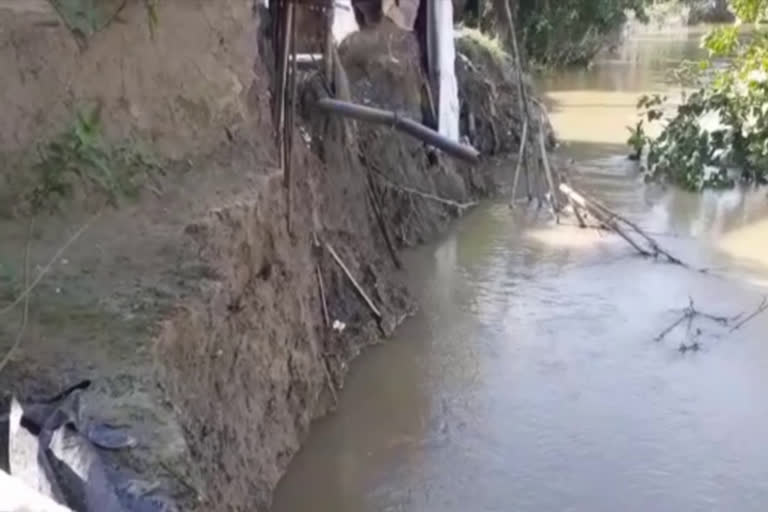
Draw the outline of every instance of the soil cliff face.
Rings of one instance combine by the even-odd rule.
[[[351,360],[367,345],[383,338],[412,308],[407,292],[399,285],[384,236],[386,230],[401,247],[429,239],[474,200],[499,186],[493,172],[458,164],[387,128],[363,126],[321,116],[311,109],[312,99],[320,95],[316,77],[308,76],[303,113],[295,137],[293,202],[287,204],[283,174],[277,167],[266,58],[258,54],[261,19],[251,0],[161,1],[149,20],[144,2],[116,2],[107,23],[93,34],[78,34],[43,0],[8,7],[0,2],[0,64],[6,72],[0,78],[4,119],[0,125],[0,198],[9,205],[0,219],[0,309],[11,303],[24,286],[25,247],[30,247],[29,266],[39,272],[79,224],[88,220],[90,228],[58,259],[30,297],[30,314],[21,348],[0,375],[1,403],[13,394],[24,397],[46,394],[86,377],[95,382],[83,398],[88,413],[104,421],[130,425],[140,442],[136,449],[107,456],[146,480],[160,482],[183,510],[268,510],[272,490],[315,419],[329,411]],[[99,103],[104,141],[143,140],[159,164],[141,197],[101,210],[91,195],[57,204],[56,214],[38,213],[30,242],[24,194],[37,179],[34,150],[65,130],[82,102]],[[352,36],[340,50],[354,100],[398,110],[420,119],[426,107],[415,37],[392,26],[384,25]],[[14,308],[0,325],[0,353],[4,354],[15,340],[22,310]],[[334,251],[382,315],[377,319],[330,252]],[[75,164],[64,178],[77,189],[82,178]],[[337,319],[345,329],[331,328]]]

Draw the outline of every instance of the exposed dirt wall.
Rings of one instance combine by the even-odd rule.
[[[138,199],[104,211],[82,238],[57,261],[31,297],[29,325],[22,349],[0,375],[1,403],[12,395],[39,396],[83,378],[95,380],[84,400],[95,417],[132,426],[140,439],[137,449],[110,457],[147,480],[161,482],[183,510],[268,510],[272,490],[315,419],[329,410],[350,362],[364,346],[383,338],[413,307],[398,280],[368,194],[371,189],[382,203],[384,224],[400,246],[426,241],[464,210],[456,205],[490,193],[497,186],[493,173],[460,165],[387,128],[358,126],[314,114],[308,107],[319,92],[316,76],[305,90],[305,116],[297,129],[290,233],[286,221],[289,208],[274,146],[266,56],[258,54],[261,19],[251,0],[164,0],[158,3],[158,25],[152,38],[143,1],[129,1],[112,23],[80,45],[45,1],[0,4],[0,39],[1,91],[0,151],[6,164],[0,171],[0,199],[20,201],[10,183],[27,171],[14,164],[62,129],[83,100],[101,103],[106,138],[141,137],[164,160],[162,177]],[[419,119],[425,108],[414,37],[387,25],[351,37],[341,50],[354,100],[399,109]],[[9,216],[0,220],[0,309],[11,302],[20,290],[29,217]],[[92,211],[71,200],[55,215],[36,218],[30,267],[38,270]],[[324,245],[331,245],[383,315],[378,322]],[[0,324],[0,354],[14,341],[22,315],[17,307]],[[318,277],[322,278],[329,321],[344,322],[343,332],[326,324]]]

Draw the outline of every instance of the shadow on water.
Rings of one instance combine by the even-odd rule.
[[[674,511],[720,510],[763,511],[768,497],[768,460],[757,446],[768,428],[768,345],[764,340],[768,317],[759,317],[737,332],[704,320],[673,330],[662,343],[652,339],[676,318],[691,296],[700,310],[728,316],[750,310],[759,302],[768,272],[768,201],[764,190],[737,190],[699,195],[644,185],[636,167],[623,156],[624,118],[613,109],[573,107],[605,100],[604,87],[598,85],[576,103],[566,85],[551,94],[560,103],[552,121],[566,143],[561,151],[577,163],[576,182],[653,233],[670,250],[696,267],[713,269],[707,274],[639,258],[620,239],[594,231],[552,222],[546,210],[529,207],[511,211],[504,202],[485,204],[468,214],[454,230],[437,243],[407,255],[408,279],[420,296],[422,311],[405,323],[391,342],[366,352],[352,367],[337,413],[319,422],[277,490],[274,512],[330,511],[339,512],[394,511],[434,512],[576,510],[594,511],[635,510]],[[682,355],[676,348],[695,339],[703,350]]]

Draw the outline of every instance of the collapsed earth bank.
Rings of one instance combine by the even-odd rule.
[[[6,354],[23,325],[22,345],[0,373],[1,403],[51,394],[84,378],[94,383],[81,397],[86,413],[106,422],[129,425],[139,443],[131,450],[104,454],[108,461],[162,486],[182,510],[268,510],[272,491],[316,418],[330,411],[350,362],[362,348],[388,334],[414,308],[384,236],[386,232],[396,250],[431,239],[476,199],[500,192],[515,162],[499,159],[518,150],[521,124],[514,62],[483,39],[460,39],[457,68],[462,108],[462,132],[487,156],[480,167],[458,163],[390,129],[331,119],[312,108],[313,101],[328,94],[319,69],[303,73],[293,147],[290,203],[275,144],[275,127],[270,109],[272,56],[265,49],[266,14],[249,0],[162,1],[149,13],[144,2],[106,2],[87,27],[42,0],[0,7],[0,59],[3,120],[0,124],[0,240],[0,349]],[[424,120],[430,115],[417,38],[386,21],[347,37],[338,50],[352,100]],[[47,273],[29,296],[29,318],[14,300],[31,280],[24,268]],[[363,300],[338,261],[342,261],[380,315]],[[51,256],[70,238],[76,241],[48,265]]]

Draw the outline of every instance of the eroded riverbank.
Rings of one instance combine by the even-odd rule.
[[[699,196],[644,186],[636,168],[623,157],[624,126],[633,120],[636,94],[672,89],[665,70],[695,47],[696,31],[685,37],[645,37],[629,42],[637,49],[597,65],[593,70],[547,81],[554,124],[567,144],[563,151],[577,161],[578,183],[656,235],[673,253],[710,272],[702,273],[641,259],[613,236],[552,223],[544,210],[509,211],[505,203],[488,204],[472,213],[446,239],[411,256],[412,282],[421,283],[422,311],[403,326],[393,342],[370,351],[353,367],[337,414],[320,422],[279,487],[273,510],[397,511],[534,510],[761,510],[768,493],[763,477],[768,463],[756,443],[768,424],[768,406],[760,399],[768,366],[768,352],[761,334],[768,326],[768,317],[759,317],[738,331],[704,321],[676,330],[660,343],[653,339],[676,318],[692,297],[701,311],[731,316],[755,308],[766,291],[768,264],[761,249],[768,238],[768,204],[764,190],[710,193]],[[702,350],[680,354],[678,346],[696,337]]]

